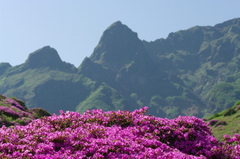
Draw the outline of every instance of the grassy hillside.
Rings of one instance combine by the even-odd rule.
[[[208,118],[207,120],[210,124],[210,126],[212,129],[213,134],[219,141],[223,141],[223,135],[227,135],[225,134],[232,136],[237,133],[240,133],[240,101],[239,101],[235,103],[235,105],[230,108],[223,111],[215,114]]]

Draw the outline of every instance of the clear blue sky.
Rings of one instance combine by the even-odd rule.
[[[49,45],[57,50],[62,60],[74,64],[77,68],[84,58],[91,55],[103,32],[106,28],[114,22],[119,20],[137,33],[141,40],[153,41],[160,38],[166,38],[170,32],[175,32],[179,30],[184,30],[197,25],[202,26],[210,25],[211,26],[231,19],[240,17],[240,0],[150,0],[60,0],[0,0],[0,62],[8,62],[13,66],[24,63],[30,53],[44,46]]]

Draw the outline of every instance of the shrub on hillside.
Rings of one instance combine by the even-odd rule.
[[[232,115],[236,113],[236,110],[232,109],[234,108],[231,108],[227,109],[225,112],[224,110],[223,116],[228,116]]]
[[[17,125],[26,125],[30,123],[32,121],[36,119],[40,118],[44,116],[49,116],[52,115],[45,110],[40,108],[38,108],[29,109],[24,105],[26,104],[22,101],[13,97],[12,98],[8,98],[2,95],[0,95],[0,127],[4,125],[6,126]]]

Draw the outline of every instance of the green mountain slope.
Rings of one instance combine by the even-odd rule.
[[[87,96],[89,92],[88,88],[84,88],[89,84],[85,84],[86,78],[82,76],[77,74],[77,69],[71,65],[61,61],[55,49],[49,47],[45,47],[38,50],[29,55],[29,57],[24,64],[17,66],[13,67],[9,67],[1,77],[0,80],[0,92],[7,96],[14,96],[20,99],[24,100],[29,108],[40,107],[45,109],[52,113],[57,113],[61,109],[65,111],[70,110],[75,111],[78,104],[82,100]]]
[[[176,75],[183,80],[184,84],[198,97],[199,97],[206,107],[205,116],[215,113],[230,107],[240,98],[237,88],[233,90],[225,90],[224,86],[233,84],[237,86],[238,84],[237,80],[239,76],[238,69],[239,71],[240,37],[240,18],[223,22],[225,23],[218,24],[213,27],[208,26],[204,27],[197,26],[186,30],[179,31],[175,33],[170,33],[167,39],[160,39],[149,43],[144,41],[144,44],[152,58],[162,67],[172,74]],[[228,84],[219,84],[223,82]]]
[[[145,49],[142,42],[132,30],[118,21],[110,26],[103,34],[99,43],[90,57],[85,59],[80,67],[79,73],[90,78],[95,81],[106,83],[109,86],[118,91],[118,95],[123,96],[123,101],[125,101],[125,109],[130,110],[138,109],[140,107],[147,105],[151,107],[151,114],[158,116],[162,115],[166,117],[172,118],[176,115],[189,115],[188,111],[181,109],[181,107],[189,110],[194,109],[195,105],[193,103],[198,105],[204,107],[199,99],[190,99],[189,96],[194,96],[188,88],[184,84],[181,79],[174,75],[169,74],[166,70],[162,69],[158,64],[154,62]],[[151,99],[156,96],[160,96],[164,101],[157,106],[151,103]],[[201,111],[193,111],[191,115],[202,116]],[[113,101],[109,99],[108,103],[113,103]],[[97,97],[101,95],[94,93]],[[82,104],[79,108],[84,107]],[[183,103],[178,103],[179,100]],[[188,104],[188,102],[192,103]]]
[[[137,34],[125,25],[118,21],[109,26],[103,33],[98,44],[94,50],[90,57],[86,57],[80,66],[77,68],[70,64],[62,61],[56,50],[48,46],[42,48],[30,54],[26,62],[18,66],[13,67],[7,63],[0,63],[0,93],[9,96],[14,96],[25,101],[28,108],[40,107],[45,109],[52,113],[56,113],[59,109],[77,111],[81,113],[89,109],[99,108],[105,110],[132,110],[137,109],[143,106],[149,106],[149,113],[153,115],[162,117],[173,118],[179,115],[185,115],[201,117],[205,117],[231,107],[240,97],[239,83],[240,53],[240,19],[236,18],[213,26],[196,26],[186,30],[182,30],[174,33],[170,33],[166,39],[158,39],[152,42],[142,41],[138,38]]]
[[[222,111],[213,115],[207,119],[207,122],[209,122],[211,128],[214,136],[219,140],[222,141],[224,140],[223,135],[227,135],[225,134],[232,136],[235,134],[240,133],[240,105],[240,101],[238,101],[232,107]]]

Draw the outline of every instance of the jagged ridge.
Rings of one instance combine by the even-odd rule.
[[[164,117],[173,118],[179,115],[184,115],[204,117],[230,107],[240,96],[239,80],[240,74],[238,74],[240,58],[240,33],[239,18],[212,26],[196,26],[189,29],[172,33],[165,39],[158,39],[152,42],[142,41],[138,38],[137,34],[119,21],[111,25],[103,34],[99,42],[91,56],[85,59],[78,69],[62,61],[56,51],[56,50],[49,47],[45,47],[31,54],[24,64],[13,67],[7,64],[0,64],[0,93],[10,96],[15,96],[26,101],[28,107],[34,107],[39,106],[52,112],[57,112],[60,108],[64,110],[75,110],[83,112],[88,109],[106,107],[111,110],[120,109],[133,110],[145,105],[149,106],[149,111],[152,115]],[[34,62],[36,56],[41,60]]]

